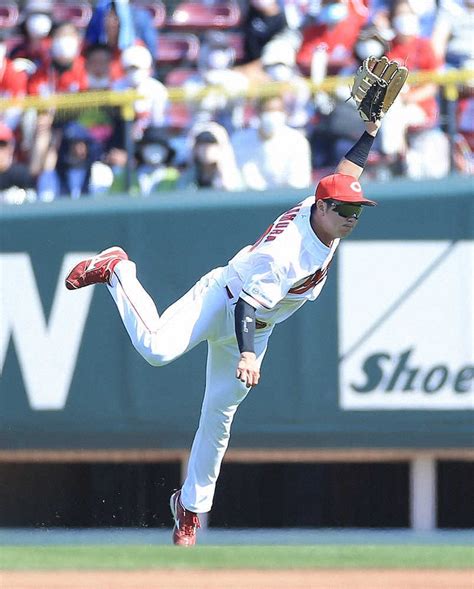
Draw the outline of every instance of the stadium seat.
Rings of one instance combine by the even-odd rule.
[[[227,29],[235,27],[239,25],[241,17],[240,9],[237,3],[231,0],[228,0],[209,5],[198,2],[183,2],[177,5],[167,23],[170,27],[178,29]]]
[[[18,20],[19,12],[18,8],[15,3],[11,2],[2,2],[0,5],[0,28],[8,29],[16,26]]]
[[[166,19],[166,9],[164,5],[161,1],[153,1],[140,0],[137,4],[150,12],[152,16],[152,22],[154,27],[158,29],[162,27],[165,23]]]
[[[66,2],[55,2],[53,8],[53,15],[56,22],[69,22],[81,29],[87,27],[92,15],[92,9],[89,3],[85,2],[76,2],[72,3]]]
[[[188,62],[192,63],[196,62],[199,52],[199,39],[195,34],[186,33],[168,32],[170,33],[161,33],[159,36],[156,55],[156,62],[163,64],[173,64],[181,62]]]

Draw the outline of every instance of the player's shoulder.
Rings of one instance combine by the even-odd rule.
[[[299,209],[300,216],[306,215],[311,213],[311,211],[312,207],[315,202],[315,196],[313,195],[309,195],[301,201],[296,205]]]

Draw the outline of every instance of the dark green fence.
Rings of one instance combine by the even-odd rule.
[[[0,449],[27,448],[185,448],[190,444],[198,419],[204,384],[205,344],[163,369],[152,368],[133,350],[106,289],[99,287],[71,293],[63,288],[64,273],[79,255],[120,243],[137,263],[139,277],[162,311],[210,268],[224,264],[240,247],[255,240],[275,217],[307,194],[301,192],[226,194],[195,193],[144,199],[119,198],[2,208],[1,215]],[[472,441],[473,377],[473,343],[474,199],[472,182],[464,178],[428,183],[399,183],[367,186],[368,195],[380,201],[380,207],[366,211],[354,235],[342,245],[323,294],[274,331],[262,373],[262,381],[241,406],[234,425],[233,447],[468,447]]]

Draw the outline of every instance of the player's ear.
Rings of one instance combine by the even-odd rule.
[[[324,214],[326,210],[326,204],[322,199],[318,199],[316,202],[316,207],[319,213],[320,213]]]

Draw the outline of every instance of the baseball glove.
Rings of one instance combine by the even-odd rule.
[[[374,122],[382,118],[392,105],[402,88],[408,76],[408,69],[394,61],[389,61],[388,57],[382,56],[380,59],[373,57],[366,58],[358,71],[353,83],[351,91],[351,97],[355,100],[357,108],[361,117],[365,121],[369,121]]]

